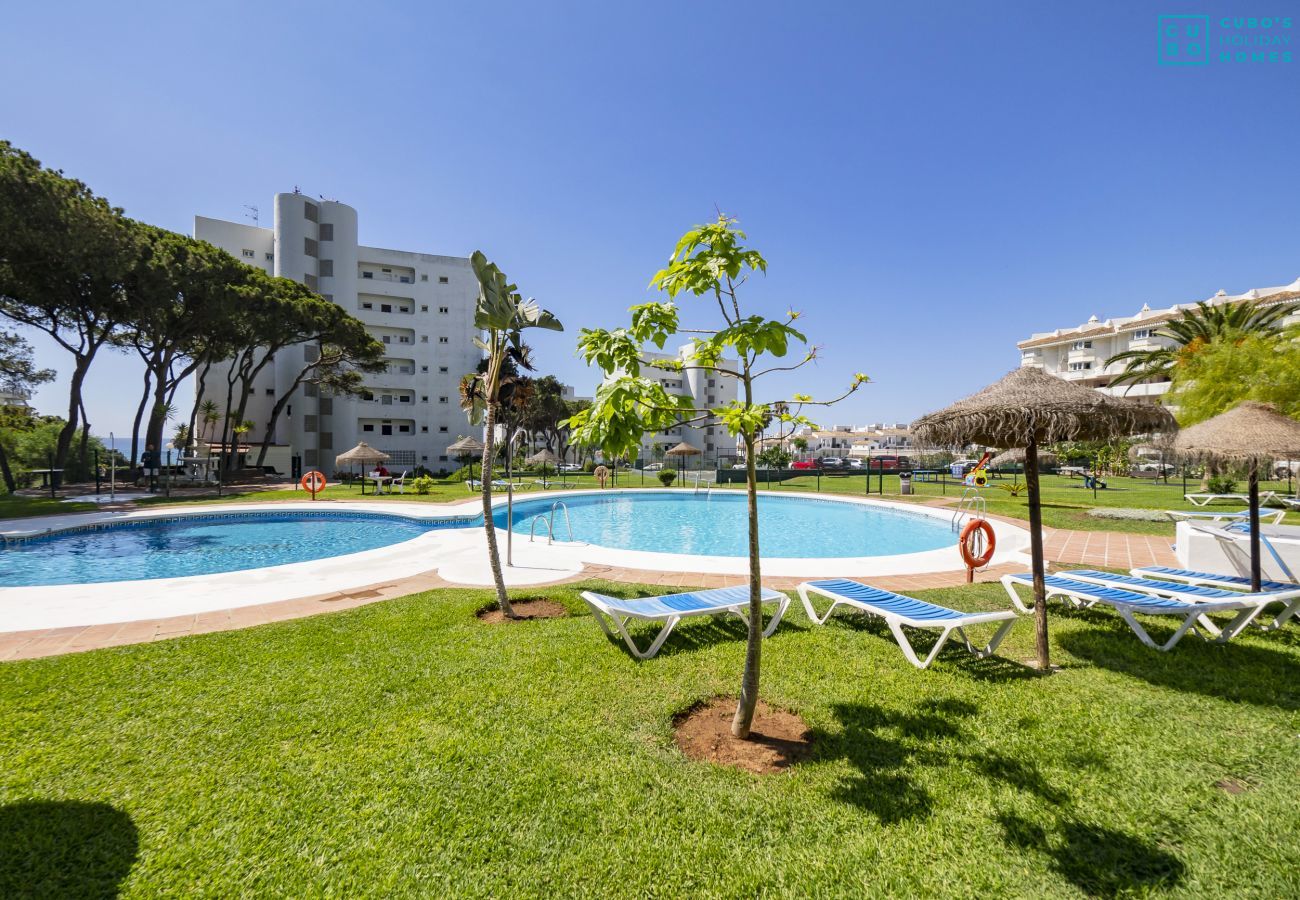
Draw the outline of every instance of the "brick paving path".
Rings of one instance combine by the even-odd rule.
[[[115,624],[0,633],[0,661],[26,659],[242,628],[351,608],[437,588],[456,586],[430,571],[413,577],[345,592],[183,616]],[[1090,532],[1045,528],[1045,556],[1050,565],[1105,566],[1126,569],[1138,566],[1177,564],[1168,537],[1112,532]],[[623,583],[654,585],[665,589],[722,587],[745,583],[745,576],[650,571],[588,564],[581,575],[556,583],[565,583],[594,578]],[[884,589],[905,592],[960,585],[966,580],[962,572],[872,577],[871,583]],[[1005,564],[977,573],[977,582],[996,581],[1003,574],[1025,570],[1023,565]],[[780,577],[763,579],[766,585],[779,590],[790,591],[804,578]],[[1023,528],[1024,521],[1004,519]]]

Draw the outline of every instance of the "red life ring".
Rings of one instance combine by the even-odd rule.
[[[324,490],[327,484],[327,480],[323,474],[316,470],[311,470],[303,475],[300,481],[300,486],[314,496],[318,493]]]
[[[976,569],[986,566],[993,556],[996,545],[995,533],[989,522],[983,519],[973,519],[963,529],[959,538],[959,549],[962,559],[969,568]],[[980,540],[985,546],[982,554],[976,555],[975,547],[977,540],[975,536],[976,531],[980,533]]]

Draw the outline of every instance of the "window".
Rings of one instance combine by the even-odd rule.
[[[393,435],[393,426],[390,424],[382,424],[381,427],[381,435]]]
[[[391,344],[391,337],[388,335],[382,335],[382,342],[385,344]]]
[[[381,267],[381,271],[384,273],[391,274],[393,269],[385,267]]]
[[[429,311],[429,307],[426,305],[421,305],[421,312],[426,313]]]
[[[244,249],[241,251],[244,258],[255,258],[255,252],[250,249]]]
[[[707,383],[707,387],[712,388],[716,386],[716,379],[708,379]]]
[[[304,214],[306,219],[313,222],[319,222],[319,209],[317,205],[309,202],[306,202],[304,208]]]
[[[319,225],[319,241],[331,241],[334,239],[333,224],[328,223],[324,223]]]
[[[265,396],[274,396],[275,392],[274,388],[265,388]]]
[[[363,432],[369,433],[374,431],[374,424],[367,423],[362,425]]]
[[[427,395],[422,395],[421,398],[421,402],[423,403],[427,403],[429,399]]]
[[[421,274],[421,281],[423,282],[427,282],[428,280],[428,275],[426,274]]]
[[[429,369],[427,365],[422,365],[421,367],[421,371],[422,373],[426,373],[430,370]]]
[[[392,396],[387,394],[381,396],[381,405],[392,405]]]
[[[445,374],[449,372],[449,368],[446,366],[439,366],[439,373]]]
[[[445,336],[441,336],[437,339],[439,344],[449,344],[449,338]]]
[[[411,429],[411,425],[399,425],[399,433],[410,433]]]
[[[318,280],[316,275],[312,274],[304,274],[304,284],[312,290],[315,291],[318,286]]]
[[[323,259],[318,262],[319,274],[322,277],[333,277],[334,273],[333,268],[333,260]]]
[[[439,429],[439,433],[448,433],[448,426],[440,426]]]
[[[421,426],[421,433],[427,433],[428,431],[428,426]]]
[[[274,261],[274,256],[273,252],[265,252],[265,259],[268,261]]]
[[[318,244],[316,240],[311,238],[305,237],[304,240],[304,253],[309,256],[314,257],[318,256]]]
[[[412,397],[406,395],[402,395],[398,397],[399,402],[404,403],[408,403],[412,401]]]
[[[447,455],[444,454],[439,456],[439,460],[442,462],[447,462],[449,458]],[[445,429],[441,429],[444,430],[445,432]]]
[[[421,343],[428,343],[428,336],[426,335],[422,335],[420,339]]]
[[[1140,340],[1150,338],[1152,334],[1152,329],[1140,329],[1133,332],[1131,336],[1133,340]]]
[[[392,304],[381,304],[380,308],[381,312],[388,313],[392,312]]]
[[[399,337],[399,343],[403,343],[407,344],[411,343],[411,337],[407,335],[403,335]]]
[[[373,309],[373,303],[368,301],[361,302],[361,308],[364,309],[369,310]]]
[[[448,276],[439,276],[439,284],[448,284],[449,280]]]
[[[1069,371],[1087,371],[1092,369],[1092,362],[1073,362],[1069,364]]]
[[[1093,344],[1092,340],[1080,340],[1073,343],[1071,349],[1074,350],[1092,349]]]
[[[317,430],[317,415],[305,415],[303,418],[303,423],[304,431],[308,433],[315,433]]]
[[[332,438],[332,432],[321,432],[318,443],[322,449],[333,449]]]
[[[373,272],[367,271],[363,271],[360,276],[364,279],[373,279]]]
[[[449,307],[445,306],[439,306],[439,314],[449,314]]]
[[[373,401],[374,397],[373,393],[369,391],[363,391],[361,394],[361,399],[365,401]]]
[[[320,348],[311,344],[307,344],[303,346],[304,361],[309,363],[316,362],[320,357]]]
[[[446,396],[439,396],[439,404],[445,404],[449,402],[449,398]]]

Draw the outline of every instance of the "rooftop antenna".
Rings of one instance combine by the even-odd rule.
[[[255,226],[259,226],[259,208],[255,205],[244,205],[243,208],[248,211],[243,215],[252,221]]]

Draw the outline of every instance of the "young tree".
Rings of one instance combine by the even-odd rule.
[[[494,263],[489,262],[481,251],[475,251],[470,260],[479,284],[479,294],[475,311],[475,326],[483,335],[474,342],[485,353],[485,371],[474,375],[479,388],[468,392],[470,422],[484,426],[481,484],[481,493],[489,558],[500,608],[506,617],[516,617],[506,592],[493,519],[491,486],[496,417],[502,401],[503,377],[508,362],[527,368],[528,360],[521,333],[530,327],[562,332],[563,326],[553,314],[543,309],[533,299],[523,300],[517,289]]]
[[[29,396],[32,388],[52,380],[56,376],[53,370],[37,368],[30,344],[19,335],[0,331],[0,391],[19,397]],[[37,422],[29,407],[21,404],[13,405],[0,403],[0,475],[7,490],[11,493],[18,489],[12,472],[9,455],[17,446],[8,446],[19,433],[31,430]]]
[[[73,356],[69,381],[68,414],[54,447],[54,468],[64,468],[74,437],[85,424],[82,387],[98,351],[109,342],[131,311],[123,287],[138,252],[135,231],[124,215],[84,184],[41,166],[40,162],[5,141],[0,141],[0,315],[44,332]]]
[[[593,406],[569,420],[577,442],[601,447],[607,457],[636,452],[643,434],[686,423],[718,420],[744,443],[746,461],[749,565],[749,619],[744,676],[732,730],[738,738],[748,738],[758,696],[762,640],[761,567],[759,542],[755,445],[759,433],[773,422],[786,429],[811,422],[800,411],[807,405],[827,406],[848,396],[869,379],[858,373],[842,396],[819,403],[800,393],[788,401],[758,402],[754,384],[766,375],[796,370],[816,359],[816,348],[808,347],[799,361],[792,364],[764,363],[764,357],[784,359],[793,341],[806,346],[806,337],[792,326],[799,314],[792,311],[781,321],[742,312],[738,291],[753,272],[765,272],[768,264],[759,252],[742,246],[745,236],[730,218],[720,215],[715,222],[691,229],[678,241],[667,267],[656,274],[650,283],[668,295],[668,302],[653,302],[632,307],[630,327],[616,330],[582,329],[579,353],[609,376],[597,391]],[[694,408],[689,397],[669,394],[658,378],[640,375],[651,364],[641,356],[641,347],[648,342],[662,349],[669,337],[679,331],[679,310],[672,300],[683,292],[711,301],[722,321],[716,329],[691,329],[696,336],[692,357],[672,362],[653,362],[653,369],[702,370],[738,381],[740,399],[716,408]],[[724,354],[735,353],[734,364]]]

